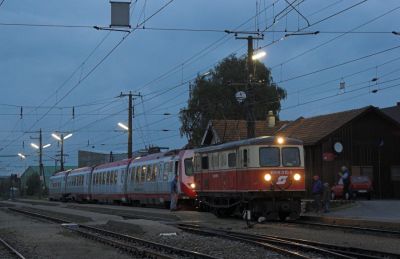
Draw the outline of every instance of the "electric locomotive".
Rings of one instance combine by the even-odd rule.
[[[301,198],[305,196],[304,161],[304,154],[302,142],[296,139],[282,137],[266,136],[237,141],[201,148],[194,150],[194,174],[196,190],[200,208],[213,211],[218,216],[227,216],[236,212],[241,213],[249,210],[253,219],[264,218],[268,220],[279,219],[283,220],[289,217],[296,220],[299,216],[301,209]]]

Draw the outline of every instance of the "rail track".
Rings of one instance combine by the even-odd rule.
[[[400,258],[400,254],[389,253],[385,252],[364,249],[351,247],[339,246],[331,244],[301,239],[287,238],[270,235],[259,235],[228,231],[206,228],[201,227],[197,225],[183,224],[179,224],[178,227],[183,230],[203,235],[208,235],[231,239],[240,240],[246,242],[265,245],[265,244],[274,245],[283,251],[277,250],[275,251],[286,255],[290,255],[286,252],[288,249],[306,252],[312,252],[320,255],[324,257],[339,258],[363,258],[367,259],[388,258]],[[307,254],[301,254],[297,252],[300,258],[304,258],[303,255],[308,259]],[[293,254],[289,256],[297,256]]]
[[[303,221],[299,221],[291,222],[286,224],[300,225],[311,226],[313,227],[326,228],[341,230],[355,232],[360,232],[358,233],[377,235],[400,236],[400,231],[384,229],[376,228],[361,227],[357,226],[345,225],[330,224],[326,223],[314,222]]]
[[[21,259],[25,259],[25,257],[13,247],[4,240],[5,239],[0,238],[0,242],[8,251],[12,257],[15,257]]]
[[[86,238],[97,241],[116,248],[138,257],[163,259],[178,258],[216,259],[216,257],[193,251],[173,247],[123,234],[118,233],[82,224],[75,224],[64,219],[42,214],[42,213],[33,212],[14,208],[9,208],[9,210],[35,218],[44,219],[55,223],[62,224],[63,227],[72,231]]]

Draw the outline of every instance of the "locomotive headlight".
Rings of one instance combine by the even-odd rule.
[[[195,189],[196,186],[195,183],[191,183],[190,186],[192,189]]]
[[[264,175],[264,180],[268,182],[271,181],[272,177],[271,174],[268,173]]]
[[[278,145],[279,144],[283,144],[284,142],[284,138],[282,137],[278,137],[277,140]]]
[[[301,179],[301,175],[297,173],[295,174],[294,174],[293,178],[295,181],[299,181]]]

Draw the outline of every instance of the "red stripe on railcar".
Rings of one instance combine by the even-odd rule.
[[[196,190],[201,191],[270,191],[273,182],[275,186],[275,190],[283,189],[287,191],[305,191],[304,170],[303,168],[284,169],[282,168],[251,168],[249,169],[228,170],[218,171],[211,171],[195,174],[195,178]],[[272,175],[272,180],[268,182],[264,180],[264,175],[268,173]],[[300,181],[293,180],[293,174],[299,173],[301,177]]]

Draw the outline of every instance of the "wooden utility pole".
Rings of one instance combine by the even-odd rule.
[[[253,52],[254,54],[253,44],[253,40],[263,39],[263,35],[258,32],[247,32],[249,33],[241,32],[235,32],[236,39],[240,39],[247,40],[248,44],[247,59],[247,65],[248,79],[246,93],[247,93],[247,97],[245,101],[246,114],[247,126],[247,138],[255,138],[255,125],[254,106],[255,100],[253,84],[252,85],[254,75]],[[236,35],[240,33],[243,34],[255,34],[256,36],[239,37]]]
[[[133,101],[135,97],[141,97],[140,93],[136,94],[133,94],[130,90],[129,93],[125,94],[121,92],[120,96],[118,97],[128,97],[128,158],[132,158],[133,154],[133,124],[134,112],[134,108]]]
[[[42,190],[46,188],[46,181],[44,173],[43,158],[42,160],[43,154],[43,147],[42,134],[42,130],[40,127],[39,131],[27,132],[30,133],[38,133],[39,135],[39,137],[31,137],[31,139],[35,139],[39,140],[38,152],[39,158],[39,174],[41,186],[40,187],[39,196],[41,197]]]

